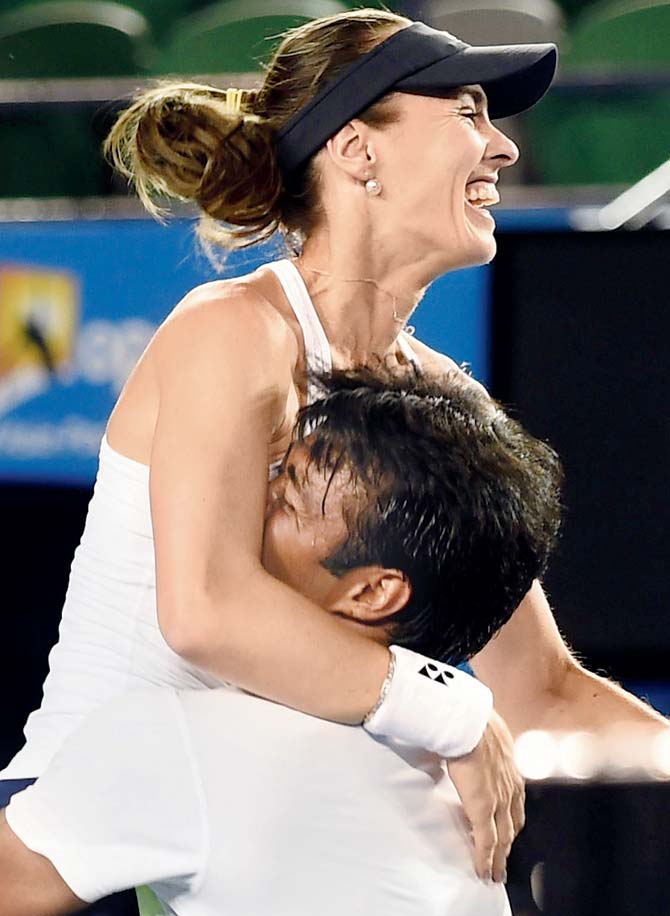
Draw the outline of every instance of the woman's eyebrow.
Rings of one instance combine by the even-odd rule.
[[[459,98],[464,95],[471,95],[476,106],[484,108],[487,107],[488,101],[486,95],[483,90],[475,86],[465,86],[460,89],[459,94]]]

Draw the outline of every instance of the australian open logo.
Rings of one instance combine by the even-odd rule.
[[[60,473],[69,480],[85,460],[91,472],[104,429],[105,420],[131,369],[145,348],[155,328],[154,324],[142,317],[101,314],[96,302],[87,309],[82,294],[80,277],[69,269],[0,263],[0,473],[10,467],[14,473],[26,474],[31,462],[38,462],[40,474],[48,466],[46,462],[60,461]]]
[[[68,271],[7,266],[0,268],[0,416],[17,405],[40,394],[48,388],[53,377],[66,371],[73,359],[80,311],[80,297],[78,279]]]
[[[455,677],[454,673],[446,666],[435,662],[427,662],[419,671],[418,673],[436,682],[448,685],[450,680]]]

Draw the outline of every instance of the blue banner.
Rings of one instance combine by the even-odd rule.
[[[193,221],[178,220],[165,227],[148,220],[81,221],[3,224],[0,228],[0,480],[90,484],[95,476],[99,446],[107,418],[127,376],[160,322],[191,287],[219,276],[197,247]],[[458,271],[434,283],[413,319],[419,337],[431,346],[471,365],[473,374],[487,382],[489,358],[489,269]],[[276,244],[229,256],[223,276],[238,276],[279,255]]]

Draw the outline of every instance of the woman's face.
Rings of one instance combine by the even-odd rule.
[[[444,270],[487,263],[495,255],[494,220],[486,208],[500,200],[496,186],[501,169],[514,164],[520,152],[514,143],[492,124],[488,117],[486,96],[479,85],[462,88],[453,98],[436,98],[397,93],[394,97],[400,112],[398,121],[375,132],[373,145],[376,161],[370,172],[381,181],[386,213],[385,224],[395,226],[416,255],[436,249],[445,254]]]

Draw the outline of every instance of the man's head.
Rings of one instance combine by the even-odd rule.
[[[323,378],[324,397],[300,412],[294,439],[280,474],[270,487],[262,561],[268,570],[332,613],[339,614],[380,641],[399,644],[447,662],[473,656],[510,617],[535,578],[543,573],[560,522],[560,465],[554,452],[511,420],[476,385],[464,384],[462,376],[397,380],[385,374],[356,371]]]

